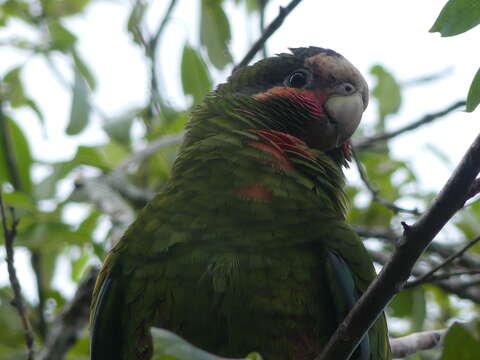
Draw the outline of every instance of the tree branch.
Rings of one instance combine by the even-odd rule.
[[[117,167],[114,171],[125,171],[131,166],[135,164],[139,163],[143,161],[152,155],[157,151],[165,147],[181,143],[184,137],[184,133],[180,133],[182,134],[164,136],[155,140],[151,142],[143,149],[132,154]]]
[[[374,188],[368,179],[366,172],[355,151],[356,150],[352,150],[352,155],[362,181],[365,185],[372,196],[373,200],[392,210],[395,214],[402,213],[407,213],[418,216],[420,213],[418,209],[409,209],[401,207],[392,202],[386,200],[382,198],[379,194],[379,190]]]
[[[360,151],[370,147],[379,142],[383,142],[400,135],[413,130],[419,127],[429,123],[444,116],[457,109],[465,106],[466,102],[462,100],[454,103],[445,109],[437,112],[425,115],[418,120],[412,123],[394,131],[378,134],[358,141],[354,146],[356,150]]]
[[[92,268],[84,279],[79,285],[73,298],[54,322],[49,333],[44,347],[39,355],[38,360],[62,360],[67,352],[75,343],[88,322],[90,311],[90,307],[91,299],[96,279],[99,272],[98,268]]]
[[[447,329],[443,329],[441,330],[429,331],[414,333],[407,336],[398,338],[390,339],[390,344],[393,358],[403,358],[416,353],[419,351],[426,350],[434,349],[438,348],[442,346],[443,342]]]
[[[1,190],[0,188],[0,215],[2,223],[3,233],[5,242],[7,269],[8,269],[9,279],[13,292],[13,299],[11,303],[17,310],[21,319],[28,351],[28,360],[34,360],[34,334],[27,314],[20,284],[18,280],[14,263],[14,246],[13,246],[17,231],[18,220],[15,217],[14,210],[10,207],[12,222],[10,230],[7,223],[7,217]]]
[[[403,87],[412,87],[427,84],[444,78],[452,74],[453,72],[453,67],[449,66],[437,72],[410,79],[402,82],[401,85]]]
[[[171,0],[163,18],[161,21],[157,30],[154,34],[144,45],[147,56],[150,60],[150,109],[153,107],[157,107],[157,113],[160,114],[165,106],[164,100],[159,90],[159,84],[162,79],[157,68],[157,50],[159,42],[170,19],[171,19],[171,15],[177,3],[177,0]]]
[[[261,50],[265,43],[273,33],[279,29],[283,23],[285,19],[302,0],[293,0],[285,7],[280,7],[279,13],[277,16],[268,26],[257,41],[253,44],[251,48],[240,62],[234,68],[233,72],[238,69],[244,66],[248,65],[255,55]]]
[[[259,24],[260,34],[264,35],[265,29],[265,11],[268,0],[257,0],[259,9]],[[263,58],[267,58],[266,40],[262,45],[262,54]]]
[[[441,263],[430,270],[430,271],[414,280],[407,283],[408,287],[412,287],[428,282],[437,271],[447,266],[456,259],[462,256],[467,250],[480,241],[480,236],[473,240],[468,243],[457,252],[451,255]]]
[[[80,178],[75,181],[76,186],[82,189],[90,201],[99,209],[104,213],[109,216],[112,223],[112,229],[113,229],[111,237],[112,244],[115,244],[121,237],[127,228],[134,219],[135,215],[129,204],[115,191],[109,186],[107,182],[103,181],[99,178],[94,178],[84,179]]]
[[[480,170],[480,135],[475,140],[434,202],[429,210],[425,212],[415,224],[411,226],[404,223],[404,231],[397,248],[391,259],[384,267],[378,277],[369,287],[333,335],[320,356],[316,358],[320,360],[333,359],[339,360],[348,359],[366,332],[372,325],[384,308],[395,294],[399,292],[408,278],[415,263],[429,244],[440,230],[447,222],[464,204],[467,199],[470,188]]]
[[[356,232],[363,238],[374,238],[384,240],[394,245],[401,235],[387,228],[375,227],[371,228],[366,226],[356,225],[354,227]],[[460,250],[455,246],[446,245],[435,242],[432,242],[427,251],[432,251],[444,258],[446,258],[458,252]],[[480,257],[474,254],[464,253],[458,259],[459,263],[466,268],[480,268]]]

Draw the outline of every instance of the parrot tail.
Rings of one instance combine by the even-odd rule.
[[[336,281],[332,283],[332,287],[335,286],[332,290],[340,294],[337,304],[344,302],[343,303],[343,308],[337,313],[338,325],[353,307],[359,298],[360,297],[357,291],[351,271],[345,261],[338,255],[332,252],[328,251],[328,261],[329,269],[333,277]],[[352,359],[365,360],[371,359],[370,358],[371,353],[368,332],[363,338],[353,354]]]
[[[91,360],[118,360],[122,359],[121,351],[122,347],[122,333],[121,329],[122,303],[123,297],[120,289],[113,278],[109,277],[102,282],[96,302],[94,305],[94,313],[92,314],[91,329]]]

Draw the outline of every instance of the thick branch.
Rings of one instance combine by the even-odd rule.
[[[34,360],[34,336],[30,322],[27,313],[23,297],[20,283],[19,283],[14,264],[14,246],[13,246],[16,235],[18,222],[15,217],[13,209],[11,209],[12,223],[10,229],[7,223],[7,216],[3,201],[2,194],[0,190],[0,213],[5,243],[7,268],[9,276],[9,280],[13,291],[13,299],[11,303],[17,310],[21,319],[25,334],[25,338],[28,350],[28,360]]]
[[[403,358],[407,356],[411,355],[423,350],[428,350],[437,348],[441,347],[445,335],[447,331],[445,328],[441,330],[429,331],[414,333],[410,335],[400,338],[390,339],[390,344],[393,358]]]
[[[465,106],[466,102],[462,100],[454,103],[445,109],[437,112],[425,115],[418,120],[412,123],[394,131],[390,132],[383,133],[361,140],[354,144],[354,148],[359,151],[370,147],[379,142],[383,142],[395,137],[416,129],[419,127],[429,123],[444,116],[457,109]]]
[[[471,186],[480,170],[480,136],[478,136],[428,211],[424,213],[414,225],[410,226],[404,224],[404,231],[402,237],[398,243],[398,247],[391,259],[382,270],[378,277],[368,288],[331,338],[321,355],[317,359],[325,360],[330,359],[348,359],[366,332],[372,325],[384,308],[393,297],[401,289],[408,278],[415,263],[429,244],[440,230],[447,222],[465,203]]]
[[[255,55],[261,50],[265,43],[273,33],[279,29],[283,23],[285,19],[302,0],[293,0],[285,7],[280,7],[279,13],[276,18],[272,21],[264,31],[260,37],[253,45],[244,57],[234,69],[234,71],[244,66],[248,65]]]
[[[97,268],[92,268],[84,279],[79,285],[73,298],[71,301],[57,318],[52,325],[44,347],[38,358],[40,360],[62,360],[67,352],[75,343],[88,322],[90,310],[90,303],[96,278],[99,272]]]

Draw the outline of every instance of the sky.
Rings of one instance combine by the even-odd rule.
[[[446,0],[406,0],[402,1],[380,0],[357,1],[351,0],[324,1],[320,0],[303,0],[268,42],[268,54],[286,52],[288,47],[308,46],[312,45],[330,48],[344,55],[365,75],[370,86],[375,85],[369,70],[374,63],[382,64],[402,82],[447,69],[452,69],[451,75],[434,84],[412,88],[405,92],[404,100],[398,116],[389,118],[387,128],[394,129],[419,118],[425,114],[442,109],[459,99],[465,98],[471,81],[480,64],[480,27],[458,36],[446,38],[428,32]],[[84,16],[71,18],[64,24],[79,36],[79,50],[97,78],[98,88],[94,94],[94,102],[106,113],[113,116],[144,103],[148,93],[148,64],[144,63],[142,53],[125,30],[129,7],[126,0],[93,2]],[[27,62],[23,77],[27,86],[27,91],[40,105],[46,116],[47,137],[43,135],[37,119],[29,110],[18,111],[16,118],[31,139],[32,151],[37,160],[58,161],[72,158],[79,144],[98,144],[109,140],[101,130],[102,120],[96,116],[85,133],[74,137],[65,137],[64,130],[68,121],[71,100],[69,94],[56,79],[41,57],[28,57],[5,48],[0,48],[0,73],[21,62]],[[420,174],[422,187],[432,190],[439,189],[447,179],[453,168],[480,130],[480,109],[473,113],[457,112],[410,135],[399,138],[392,143],[394,156],[411,162],[415,170]],[[159,67],[163,77],[163,86],[167,89],[168,99],[173,105],[181,107],[188,103],[181,91],[179,60],[185,41],[198,46],[198,1],[180,0],[159,50]],[[232,25],[232,52],[236,61],[240,60],[258,34],[255,18],[248,19],[243,7],[234,6],[232,1],[226,1],[226,10]],[[147,21],[150,29],[155,28],[162,17],[167,1],[153,0]],[[60,57],[55,57],[55,66],[69,82],[73,79],[71,66]],[[1,30],[0,38],[18,34],[34,37],[35,35],[17,23],[8,30]],[[290,2],[270,0],[266,15],[267,23],[277,15],[279,6]],[[430,144],[442,150],[451,161],[446,163],[427,150]],[[366,124],[375,120],[375,102],[371,101],[363,120]],[[229,71],[214,73],[215,84],[224,81]],[[21,280],[32,285],[31,274],[26,270],[22,270]],[[19,252],[18,260],[21,270],[26,260],[25,253]],[[40,167],[34,175],[38,180],[46,174]],[[31,286],[26,285],[28,297],[35,297]],[[62,189],[66,194],[73,184],[65,183]],[[78,215],[73,210],[70,216],[74,218]],[[0,283],[5,280],[0,274]]]

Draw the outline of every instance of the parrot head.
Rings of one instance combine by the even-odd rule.
[[[291,54],[284,53],[260,61],[251,66],[241,68],[232,74],[226,83],[219,86],[215,92],[216,96],[224,97],[231,96],[238,98],[246,97],[255,100],[249,111],[261,113],[261,117],[269,128],[287,133],[302,140],[311,148],[326,152],[341,150],[348,159],[351,151],[350,139],[360,122],[363,113],[368,103],[368,86],[360,72],[344,57],[332,50],[316,47],[291,48]]]

